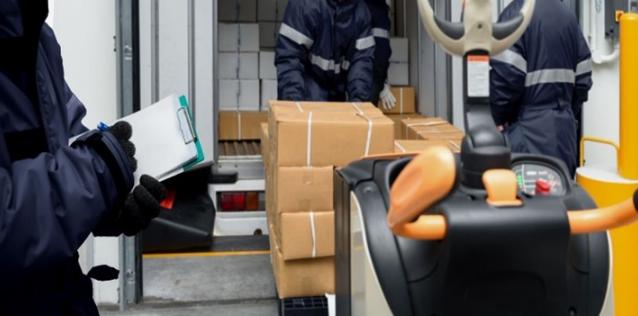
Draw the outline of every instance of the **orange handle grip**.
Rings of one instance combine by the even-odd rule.
[[[617,228],[634,223],[638,220],[638,191],[636,191],[633,198],[619,204],[608,207],[590,210],[574,211],[568,211],[567,215],[569,220],[570,230],[572,235],[600,232]],[[396,235],[412,239],[421,240],[440,240],[444,239],[447,233],[447,224],[443,215],[421,215],[415,222],[403,223],[395,226],[392,230]]]
[[[624,226],[632,223],[638,220],[638,189],[634,194],[633,199],[629,199],[624,202],[614,205],[608,207],[590,210],[578,211],[572,211],[568,212],[568,217],[572,234],[584,234],[604,231]]]
[[[446,197],[454,188],[456,176],[456,164],[453,155],[447,147],[432,147],[425,151],[410,162],[396,180],[391,189],[391,203],[387,219],[389,227],[395,235],[418,240],[441,240],[445,238],[448,229],[445,217],[441,215],[421,215],[423,211],[428,209],[435,203]],[[604,231],[630,224],[638,220],[638,189],[633,197],[624,202],[609,207],[587,210],[567,212],[571,235],[584,234]]]
[[[445,197],[452,191],[456,182],[456,162],[453,154],[447,147],[439,146],[434,146],[424,151],[407,165],[394,182],[391,189],[391,203],[387,218],[388,224],[393,231],[417,218],[422,212],[433,204]],[[446,222],[439,220],[434,221],[439,225]],[[408,229],[414,232],[415,229]]]

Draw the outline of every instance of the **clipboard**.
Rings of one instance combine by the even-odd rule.
[[[149,175],[161,181],[189,170],[205,159],[201,144],[196,131],[188,105],[187,97],[183,96],[171,95],[148,107],[116,121],[127,121],[132,127],[132,134],[131,141],[136,147],[135,157],[138,163],[138,168],[134,175],[136,186],[139,182],[139,178],[145,174]]]

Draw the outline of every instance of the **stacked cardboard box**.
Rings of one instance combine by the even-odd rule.
[[[275,66],[275,55],[274,51],[279,31],[288,2],[288,0],[260,0],[258,4],[258,12],[257,16],[260,27],[260,57],[259,75],[261,91],[260,107],[262,111],[267,111],[270,100],[277,100],[277,76]]]
[[[261,81],[261,107],[262,111],[268,110],[269,102],[272,100],[277,100],[277,76],[275,64],[275,53],[272,51],[261,51],[259,55],[259,77]]]
[[[273,49],[276,45],[276,39],[286,7],[288,3],[288,0],[260,0],[258,4],[258,10],[257,17],[262,33],[260,44],[261,49]]]
[[[255,22],[257,13],[257,0],[221,0],[218,2],[219,22]]]
[[[459,143],[463,140],[464,135],[463,131],[454,126],[442,118],[413,118],[409,119],[404,119],[402,123],[406,132],[406,139],[411,140],[442,141],[451,141]]]
[[[250,140],[259,138],[259,122],[266,121],[267,113],[258,114],[258,111],[268,111],[268,100],[277,100],[277,91],[276,70],[274,64],[274,49],[280,24],[282,20],[288,0],[219,0],[219,21],[224,22],[219,24],[219,57],[220,97],[219,140]]]
[[[394,86],[390,88],[392,93],[396,99],[396,106],[391,109],[384,109],[380,101],[379,107],[384,113],[389,114],[412,114],[416,113],[416,95],[414,87],[404,86],[405,87],[398,86]]]
[[[435,146],[445,146],[455,153],[459,153],[461,148],[461,142],[457,140],[395,140],[395,153],[417,153],[422,151],[430,147]]]
[[[267,122],[268,117],[267,112],[243,111],[222,111],[219,115],[219,134],[218,136],[220,140],[256,140],[260,139],[260,129],[261,123]]]
[[[395,139],[402,140],[407,139],[407,134],[405,126],[403,124],[403,120],[408,120],[424,118],[422,115],[414,113],[415,114],[386,114],[387,117],[391,119],[394,123],[395,135]]]
[[[271,254],[278,292],[280,298],[323,295],[327,293],[334,293],[334,231],[333,182],[334,166],[341,167],[365,155],[393,152],[393,122],[371,104],[272,102],[269,117],[267,164],[266,169],[268,219],[270,227]]]

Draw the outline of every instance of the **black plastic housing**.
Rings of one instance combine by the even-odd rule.
[[[417,241],[394,236],[388,227],[386,222],[390,185],[410,160],[406,158],[393,161],[381,160],[356,162],[338,171],[335,179],[336,269],[337,314],[351,315],[350,292],[350,210],[352,192],[359,202],[371,261],[390,309],[396,315],[599,315],[605,298],[609,279],[610,261],[608,238],[606,233],[570,236],[565,210],[587,209],[596,207],[590,197],[575,183],[569,182],[566,196],[537,198],[520,195],[525,207],[513,208],[496,208],[485,203],[485,192],[460,185],[453,194],[433,208],[446,216],[448,223],[448,235],[444,241]],[[540,161],[551,164],[557,170],[566,173],[564,165],[554,159],[546,157],[516,155],[512,161]]]

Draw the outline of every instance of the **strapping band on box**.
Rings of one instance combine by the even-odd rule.
[[[309,112],[308,118],[307,129],[307,166],[310,167],[312,166],[312,158],[311,160],[312,154],[312,123],[313,113]]]
[[[354,106],[358,113],[356,114],[367,120],[368,124],[367,138],[366,143],[364,155],[364,157],[370,156],[369,155],[371,143],[372,138],[370,137],[372,136],[373,122],[360,108],[356,103],[352,103],[353,107]]]
[[[407,152],[405,148],[397,141],[395,141],[395,147],[396,147],[400,150],[401,150],[402,153],[406,153]]]
[[[315,215],[314,211],[311,210],[309,214],[310,225],[312,238],[312,258],[316,258],[316,252],[317,254],[316,245],[316,228]]]
[[[237,131],[238,139],[241,140],[243,139],[242,130],[242,121],[241,112],[239,111],[237,111],[237,126],[238,130]]]
[[[406,124],[406,127],[417,127],[422,126],[426,127],[431,126],[437,126],[442,125],[449,124],[448,122],[444,121],[434,121],[432,122],[428,122],[422,123],[424,122],[418,123],[410,123]]]
[[[447,124],[448,122],[440,120],[438,121],[429,122],[423,123],[410,123],[406,124],[405,135],[408,135],[409,133],[409,128],[411,127],[426,126],[435,126]]]
[[[404,114],[404,89],[402,88],[400,88],[400,114]]]

